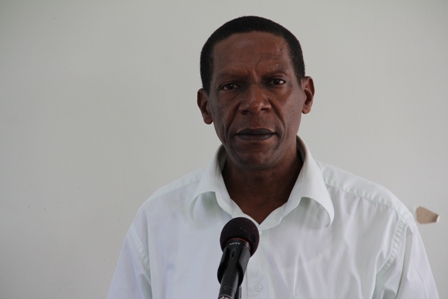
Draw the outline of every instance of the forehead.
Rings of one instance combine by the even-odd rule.
[[[270,33],[253,31],[255,32],[241,33],[234,34],[216,44],[213,50],[213,76],[225,70],[235,68],[248,68],[262,65],[266,68],[286,67],[292,67],[288,45],[284,38]]]

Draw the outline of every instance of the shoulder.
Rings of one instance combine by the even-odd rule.
[[[203,171],[202,169],[198,169],[177,179],[170,183],[158,189],[149,197],[147,201],[150,201],[156,198],[164,197],[166,195],[171,193],[175,193],[179,191],[192,186],[196,186],[199,182],[202,176]]]
[[[203,173],[203,169],[198,169],[177,179],[166,185],[159,188],[142,204],[139,210],[139,213],[145,212],[146,213],[156,210],[156,213],[163,213],[164,208],[172,209],[180,206],[184,206],[189,204],[196,189],[202,177]]]
[[[368,206],[372,211],[375,209],[383,211],[386,210],[395,214],[402,220],[403,220],[413,217],[408,208],[388,189],[378,184],[339,168],[319,161],[316,161],[321,170],[324,181],[333,199],[333,204],[341,203],[333,197],[338,197],[339,200],[343,199],[343,204],[361,204],[363,207]]]

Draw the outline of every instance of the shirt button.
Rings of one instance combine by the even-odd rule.
[[[254,285],[254,289],[258,292],[260,292],[263,288],[263,286],[262,285],[257,283],[257,284]]]

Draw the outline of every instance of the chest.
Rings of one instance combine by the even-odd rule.
[[[378,266],[375,257],[379,249],[373,247],[367,242],[354,243],[345,239],[350,238],[343,233],[335,237],[334,232],[313,230],[283,228],[281,232],[273,231],[263,232],[260,237],[260,243],[257,251],[250,259],[243,283],[241,295],[243,299],[256,298],[262,299],[283,298],[298,298],[302,299],[323,298],[368,298],[372,295]],[[222,253],[218,239],[220,227],[203,230],[200,234],[191,232],[188,238],[172,235],[169,242],[161,246],[154,246],[150,253],[151,277],[154,298],[213,298],[217,296],[219,288],[217,272]],[[180,234],[188,232],[177,232]]]

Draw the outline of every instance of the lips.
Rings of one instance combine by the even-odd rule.
[[[260,128],[262,129],[244,129],[240,131],[236,134],[237,136],[238,137],[244,140],[254,141],[259,140],[264,140],[268,139],[274,135],[275,133],[268,129]]]

